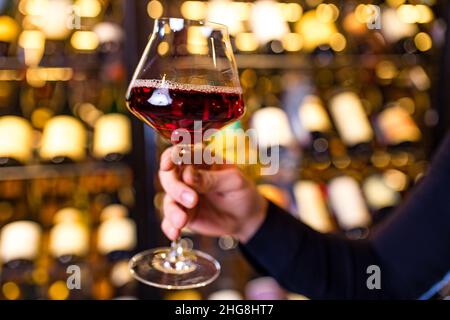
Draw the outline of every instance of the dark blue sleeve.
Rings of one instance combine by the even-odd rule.
[[[269,207],[267,216],[261,227],[248,243],[240,246],[244,255],[260,270],[277,279],[279,283],[287,289],[315,299],[415,299],[445,275],[450,268],[450,135],[443,143],[432,164],[428,174],[409,196],[401,207],[394,212],[391,218],[383,223],[368,240],[362,241],[349,240],[338,236],[318,233],[271,203]],[[368,274],[366,269],[371,265],[378,265],[381,271],[381,289],[368,290],[367,285]]]

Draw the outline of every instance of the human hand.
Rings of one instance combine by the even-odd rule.
[[[243,175],[239,168],[233,165],[217,165],[209,170],[200,169],[192,165],[178,166],[172,161],[172,148],[168,149],[162,154],[159,175],[161,183],[166,193],[163,202],[164,217],[161,226],[163,231],[169,239],[173,240],[178,237],[183,227],[187,226],[194,232],[209,236],[233,235],[241,242],[245,243],[254,235],[264,220],[268,204],[267,200],[259,194],[254,183]]]

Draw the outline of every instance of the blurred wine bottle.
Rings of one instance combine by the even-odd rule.
[[[1,229],[0,240],[0,258],[2,263],[1,284],[1,297],[8,300],[29,299],[35,299],[39,298],[38,288],[34,280],[33,275],[35,268],[35,261],[40,252],[41,227],[35,222],[22,220],[10,223],[6,225]]]
[[[129,271],[128,262],[136,245],[136,227],[134,221],[128,217],[128,209],[121,205],[116,204],[108,206],[104,209],[101,215],[101,223],[97,232],[97,251],[101,255],[99,267],[95,281],[94,288],[94,294],[97,299],[110,299],[115,298],[128,299],[132,299],[136,297],[136,284]]]
[[[330,203],[338,223],[342,230],[346,231],[348,236],[352,238],[361,238],[367,236],[367,228],[371,224],[372,219],[364,199],[359,185],[356,179],[350,176],[343,176],[334,177],[328,184],[328,192]]]
[[[24,118],[17,116],[2,116],[0,119],[0,166],[7,166],[25,164],[32,160],[33,152],[32,148],[33,132],[31,124]]]
[[[65,208],[57,212],[54,217],[54,226],[50,229],[49,252],[53,259],[49,272],[49,280],[47,292],[47,298],[54,300],[79,299],[88,299],[92,296],[90,291],[92,279],[90,279],[91,275],[86,258],[89,252],[89,230],[83,218],[83,214],[78,210],[74,208]]]
[[[349,91],[344,91],[334,95],[330,101],[330,111],[338,132],[343,142],[347,145],[350,156],[354,157],[358,159],[367,160],[373,150],[371,144],[374,135],[372,128],[360,99],[356,93]]]
[[[103,159],[106,161],[117,161],[123,158],[124,155],[128,154],[131,150],[131,124],[129,118],[123,114],[115,113],[112,113],[101,116],[95,123],[93,144],[93,154],[96,158]]]
[[[304,97],[298,109],[298,115],[302,129],[307,131],[309,134],[309,138],[307,142],[303,147],[307,154],[309,153],[313,159],[313,161],[322,162],[330,161],[330,152],[329,148],[330,144],[330,139],[332,136],[332,127],[330,119],[319,97],[313,95],[309,95]]]
[[[44,128],[42,137],[41,146],[39,152],[41,159],[45,162],[49,162],[57,164],[83,161],[86,157],[87,135],[86,129],[81,121],[73,116],[67,91],[64,98],[64,108],[61,114],[54,117],[47,121]]]

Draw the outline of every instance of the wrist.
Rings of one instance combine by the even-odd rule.
[[[268,201],[262,196],[258,194],[257,206],[255,212],[243,223],[241,228],[236,236],[241,243],[244,244],[246,243],[254,236],[261,226],[266,218],[268,206]]]

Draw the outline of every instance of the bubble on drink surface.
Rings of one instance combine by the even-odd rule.
[[[133,81],[132,87],[142,87],[159,88],[169,90],[173,90],[192,91],[208,93],[215,93],[238,94],[242,94],[242,88],[238,86],[234,87],[222,86],[204,85],[181,83],[175,82],[167,80],[143,79],[137,79]]]

